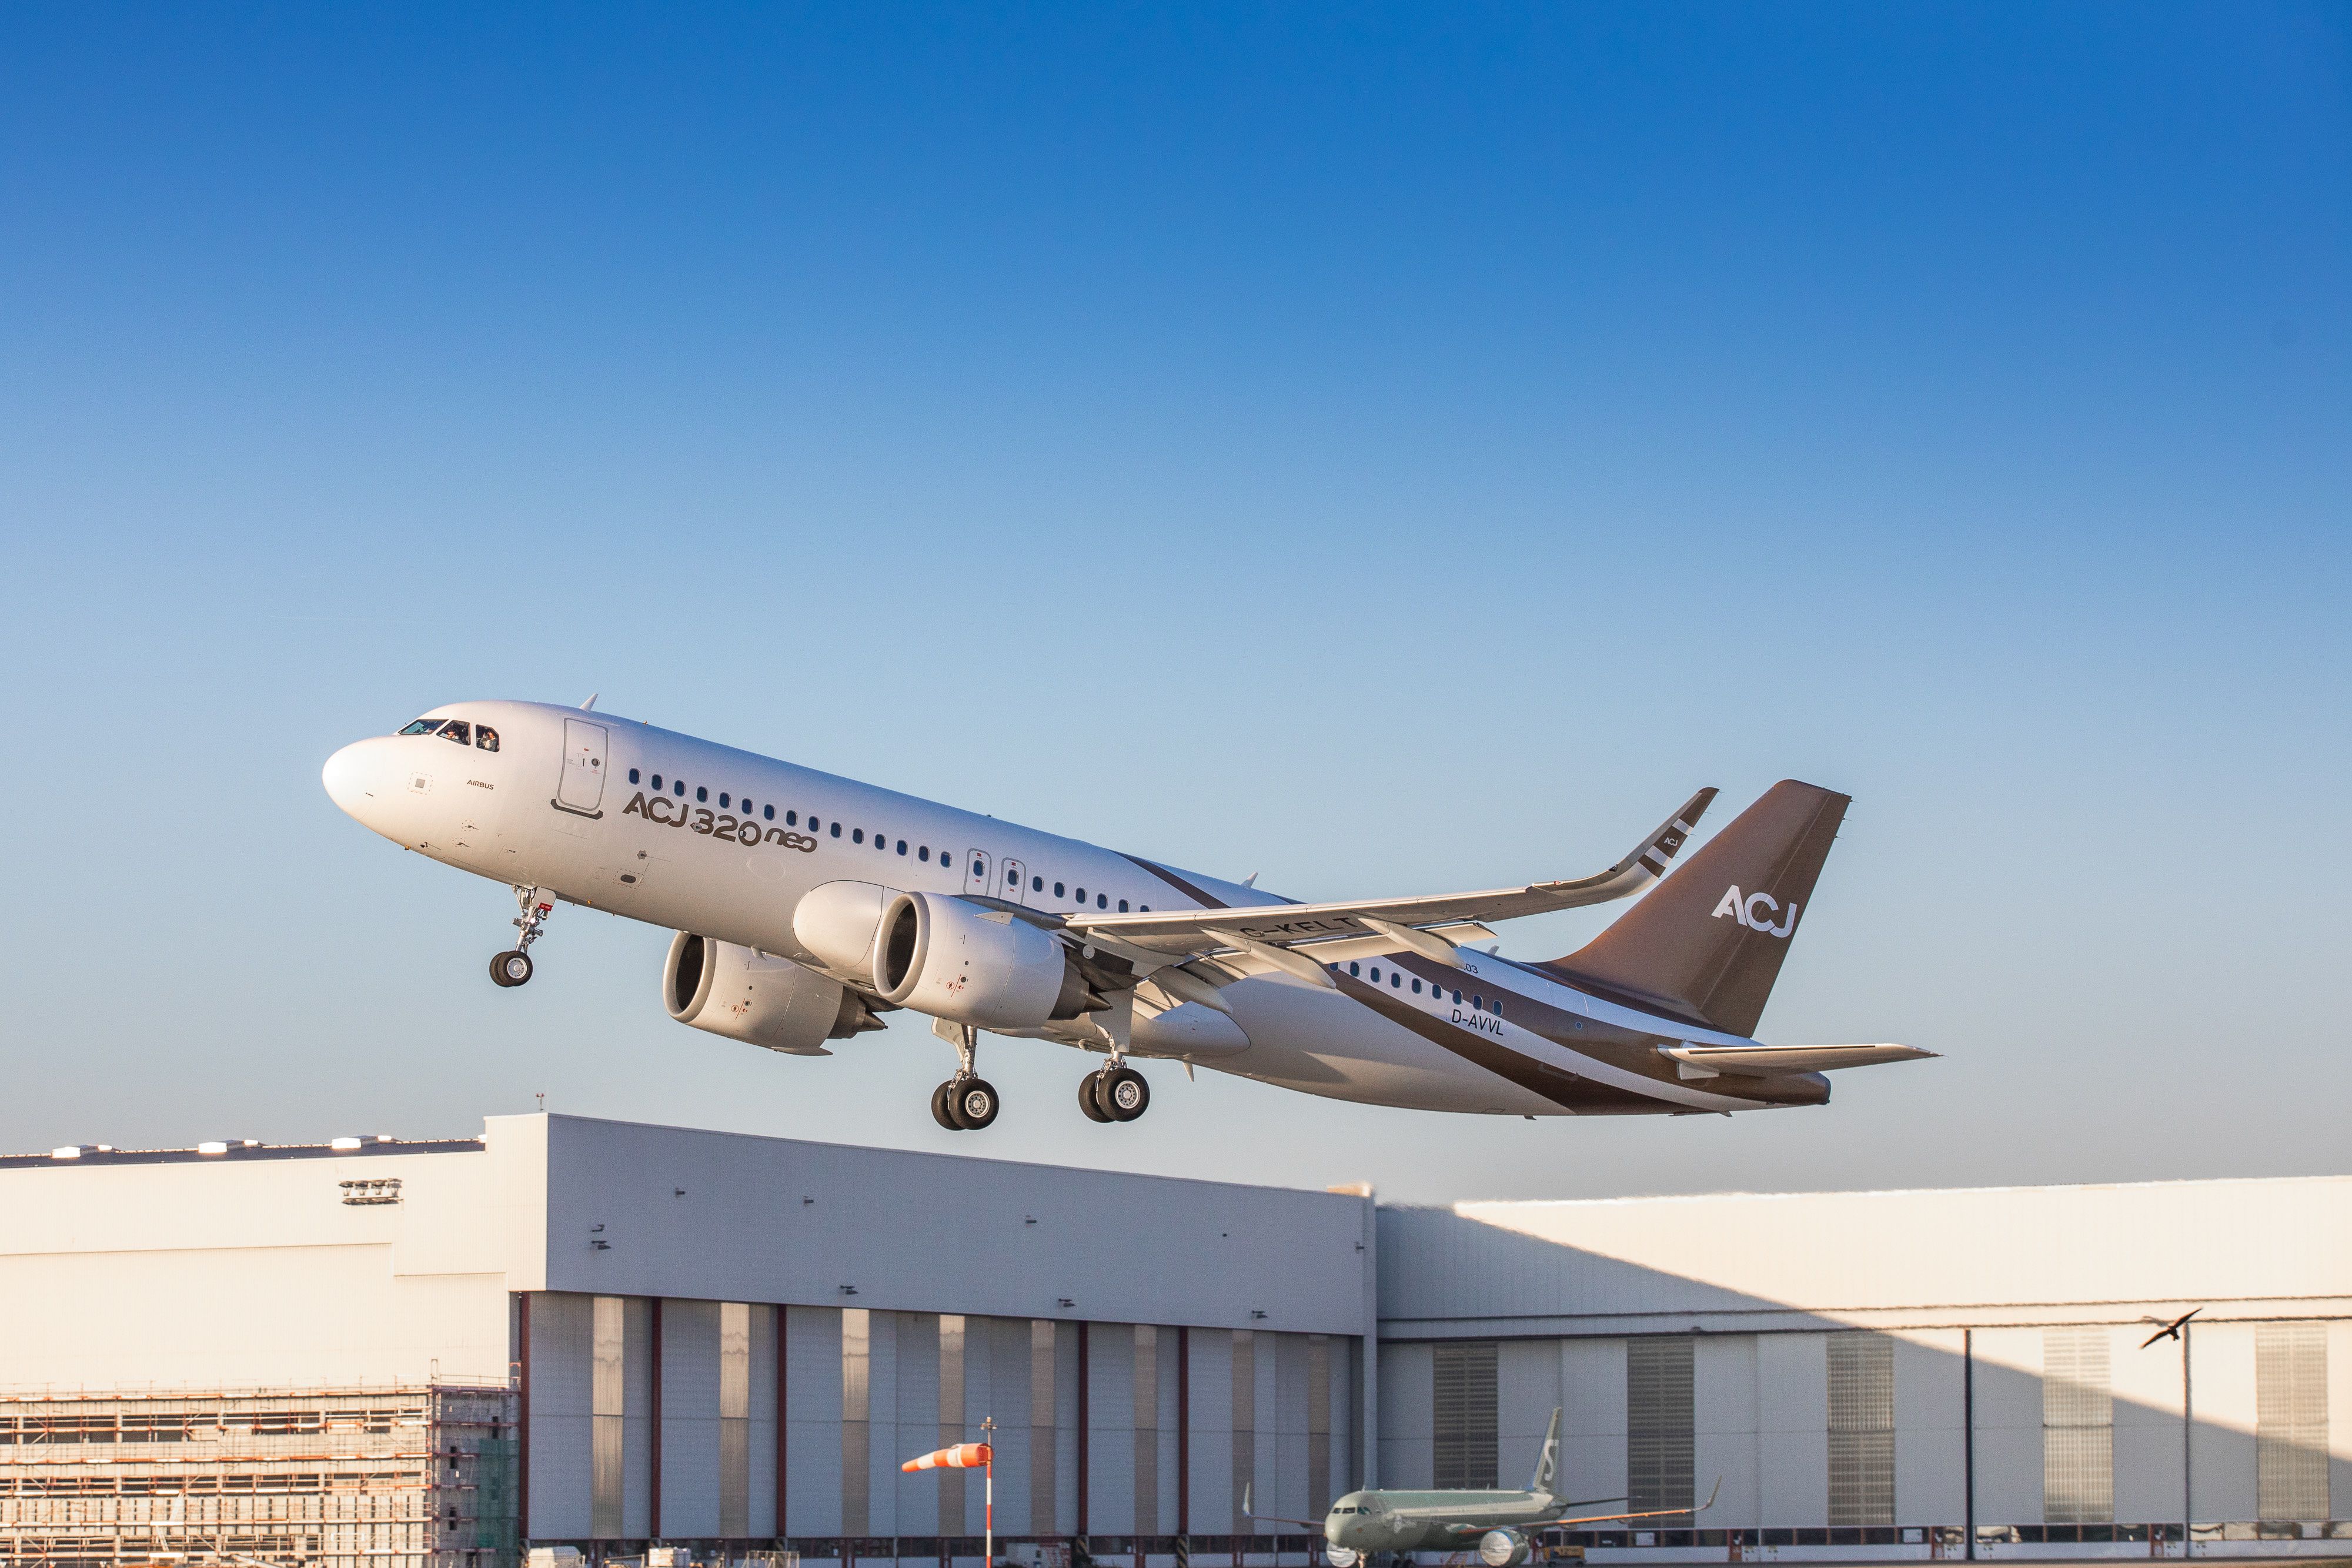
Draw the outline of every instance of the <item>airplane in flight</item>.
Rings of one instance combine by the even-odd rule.
[[[1104,1056],[1079,1083],[1080,1110],[1096,1122],[1132,1122],[1148,1109],[1151,1086],[1134,1062],[1164,1059],[1343,1101],[1454,1112],[1525,1116],[1725,1113],[1826,1103],[1826,1071],[1931,1055],[1902,1045],[1764,1045],[1756,1026],[1849,799],[1795,780],[1780,782],[1669,876],[1672,862],[1717,791],[1702,789],[1608,870],[1580,878],[1434,896],[1307,903],[598,712],[511,700],[457,703],[335,752],[322,769],[327,793],[344,812],[402,847],[513,889],[520,938],[488,966],[501,988],[530,980],[533,947],[559,904],[592,908],[674,930],[659,985],[677,1021],[789,1055],[822,1056],[901,1009],[925,1015],[957,1052],[957,1071],[932,1092],[933,1116],[951,1130],[985,1128],[999,1112],[998,1093],[977,1071],[978,1032],[1049,1040]],[[1648,894],[1580,951],[1549,962],[1519,962],[1472,946],[1494,937],[1488,923]]]
[[[1242,1511],[1245,1517],[1305,1527],[1324,1536],[1330,1568],[1350,1568],[1377,1553],[1474,1551],[1486,1568],[1511,1568],[1529,1562],[1537,1532],[1553,1528],[1649,1518],[1690,1517],[1713,1507],[1721,1482],[1699,1507],[1571,1515],[1570,1510],[1621,1498],[1567,1500],[1555,1495],[1562,1409],[1555,1407],[1533,1477],[1525,1490],[1360,1490],[1338,1499],[1321,1522],[1254,1514],[1246,1487]]]

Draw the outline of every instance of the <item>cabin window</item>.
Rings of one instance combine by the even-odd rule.
[[[1378,984],[1382,977],[1379,967],[1375,966],[1370,968],[1369,978],[1374,984]]]
[[[903,857],[908,852],[908,841],[900,840],[896,842],[896,853]]]
[[[1401,972],[1391,970],[1389,982],[1392,989],[1401,988],[1402,977]]]
[[[1083,905],[1087,900],[1087,894],[1084,887],[1080,887],[1076,890],[1076,901]]]
[[[775,810],[772,803],[761,809],[765,820],[772,821],[775,817]]]
[[[730,805],[730,793],[722,791],[719,797],[719,804],[722,809],[727,808]]]
[[[1098,893],[1096,898],[1096,904],[1098,909],[1108,908],[1108,896]]]
[[[1358,962],[1350,961],[1348,966],[1348,972],[1352,977],[1360,977],[1360,969]]]
[[[634,785],[640,783],[640,771],[634,768],[628,770],[628,781]]]
[[[929,859],[929,852],[928,846],[919,846],[918,856],[919,861],[927,862]]]
[[[1495,1016],[1499,1017],[1503,1016],[1504,1008],[1502,999],[1498,998],[1494,1000],[1491,1010]]]
[[[1416,978],[1410,983],[1410,989],[1412,994],[1419,995],[1422,991],[1422,982]]]
[[[499,739],[497,730],[487,726],[477,726],[475,744],[478,748],[495,753],[499,750]]]
[[[1139,912],[1143,912],[1147,913],[1150,911],[1150,906],[1148,904],[1143,904],[1139,906]]]
[[[658,774],[653,774],[650,780],[651,786],[656,792],[664,787],[662,776]]]
[[[853,830],[852,836],[853,842],[862,844],[865,841],[865,832],[863,828]],[[836,824],[836,834],[838,829]]]
[[[1064,883],[1057,881],[1054,887],[1054,894],[1057,899],[1066,896]]]
[[[1032,892],[1042,893],[1044,885],[1042,876],[1032,876]]]
[[[842,824],[836,820],[832,824],[829,830],[830,836],[838,840],[842,835]]]
[[[687,787],[683,780],[674,780],[672,784],[673,794],[682,799],[686,792]]]
[[[1019,875],[1017,870],[1008,870],[1007,877],[1008,884],[1017,885]]]
[[[696,787],[695,795],[698,802],[707,803],[709,800],[709,792],[707,787]]]
[[[1475,992],[1471,998],[1471,1005],[1474,1010],[1484,1010],[1485,1005],[1483,996]]]
[[[1118,909],[1121,913],[1129,913],[1129,901],[1123,899],[1118,902]]]

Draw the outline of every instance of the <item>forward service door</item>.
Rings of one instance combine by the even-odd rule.
[[[590,816],[601,816],[601,801],[608,747],[607,727],[583,719],[567,717],[564,721],[564,753],[555,804],[565,810]]]

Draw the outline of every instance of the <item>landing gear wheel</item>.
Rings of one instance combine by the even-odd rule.
[[[997,1092],[984,1080],[971,1078],[950,1085],[950,1111],[961,1127],[967,1130],[980,1130],[991,1124],[996,1118],[1001,1103]]]
[[[1102,1106],[1097,1096],[1103,1074],[1098,1071],[1082,1078],[1078,1089],[1078,1101],[1083,1113],[1091,1120],[1097,1123],[1109,1123],[1113,1118]]]
[[[950,1080],[937,1086],[930,1098],[930,1111],[936,1122],[946,1130],[963,1130],[953,1116],[950,1096],[957,1085]]]
[[[1097,1092],[1102,1107],[1113,1121],[1131,1122],[1140,1117],[1148,1108],[1150,1095],[1148,1081],[1133,1069],[1121,1066],[1111,1069],[1102,1076]]]
[[[503,988],[520,987],[529,982],[533,973],[532,961],[526,953],[519,950],[509,950],[494,956],[489,964],[490,975],[496,984]]]

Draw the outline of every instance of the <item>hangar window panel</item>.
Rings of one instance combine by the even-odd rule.
[[[591,1534],[598,1538],[615,1538],[624,1534],[625,1379],[625,1300],[620,1297],[598,1296],[593,1301],[591,1356]]]
[[[1056,1479],[1058,1465],[1056,1383],[1057,1324],[1052,1320],[1030,1320],[1031,1375],[1030,1515],[1032,1534],[1049,1535],[1056,1529]]]
[[[723,1302],[719,1304],[719,1534],[740,1539],[750,1534],[751,1306],[743,1302]]]
[[[842,1456],[842,1518],[844,1533],[856,1537],[869,1533],[870,1389],[870,1314],[866,1309],[844,1309],[842,1312],[841,1338],[843,1389]]]
[[[1255,1534],[1267,1527],[1244,1514],[1242,1506],[1255,1478],[1255,1348],[1254,1330],[1236,1330],[1232,1333],[1231,1361],[1232,1462],[1231,1492],[1234,1512],[1234,1531],[1238,1534]]]
[[[1843,1331],[1827,1338],[1827,1384],[1829,1423],[1828,1522],[1832,1525],[1886,1525],[1895,1523],[1895,1446],[1893,1340],[1882,1333]]]
[[[2321,1521],[2330,1518],[2326,1344],[2326,1325],[2318,1322],[2258,1323],[2255,1341],[2257,1509],[2263,1521]]]
[[[1497,1484],[1497,1347],[1494,1342],[1465,1342],[1433,1346],[1433,1485],[1440,1489],[1492,1489]]]
[[[2113,1519],[2113,1411],[2110,1378],[2110,1333],[2104,1327],[2046,1328],[2043,1337],[2044,1519],[2050,1523],[2107,1523]]]
[[[1642,1511],[1691,1509],[1695,1449],[1693,1341],[1687,1336],[1643,1336],[1627,1341],[1627,1471],[1630,1511]],[[1657,1521],[1663,1528],[1689,1522],[1668,1518]]]

